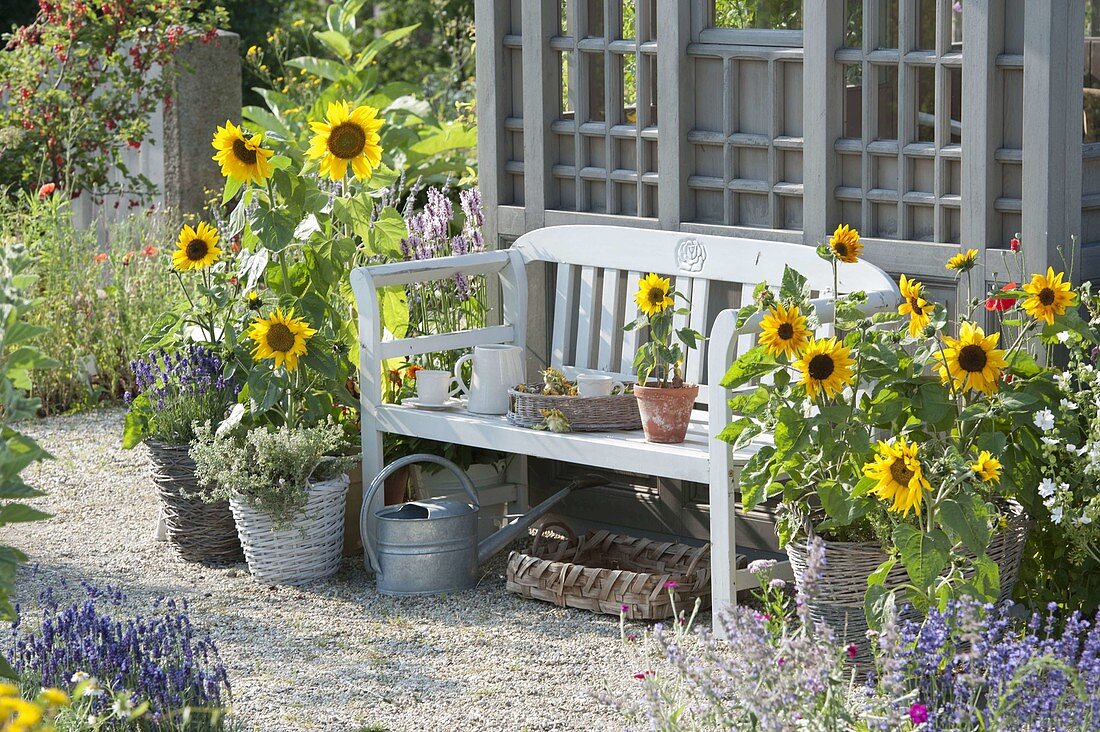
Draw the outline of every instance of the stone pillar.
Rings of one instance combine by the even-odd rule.
[[[229,120],[240,123],[242,100],[242,80],[239,50],[240,38],[236,33],[220,31],[210,42],[194,40],[179,47],[175,62],[179,66],[170,104],[164,112],[164,199],[166,206],[184,215],[202,213],[210,196],[210,191],[220,191],[225,183],[218,165],[212,158],[214,151],[210,143],[217,126]]]

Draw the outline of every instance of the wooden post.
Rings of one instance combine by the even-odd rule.
[[[691,63],[687,56],[687,47],[691,37],[691,4],[680,0],[657,0],[657,86],[662,96],[657,115],[659,135],[658,150],[658,216],[660,228],[672,230],[678,229],[681,222],[692,217],[688,211],[687,180],[689,173],[690,150],[687,140],[690,112],[694,106],[694,76]]]
[[[506,88],[503,38],[506,31],[510,4],[493,0],[475,0],[476,66],[477,89],[476,100],[478,115],[478,148],[479,182],[485,214],[484,237],[487,247],[499,248],[499,207],[501,200],[501,187],[508,180],[503,165],[505,137],[501,90]]]
[[[560,74],[555,53],[550,49],[550,39],[558,33],[559,9],[556,3],[533,0],[524,0],[522,18],[522,50],[524,85],[523,104],[524,130],[524,211],[525,229],[529,231],[543,227],[549,194],[552,186],[552,153],[555,136],[551,128],[558,115],[558,79]]]
[[[842,66],[834,61],[834,52],[844,44],[844,0],[806,0],[804,7],[804,37],[803,94],[804,119],[803,183],[804,187],[803,210],[804,244],[817,245],[840,220],[840,206],[833,193],[840,182],[840,172],[834,147],[836,140],[843,136],[843,102],[845,93]]]
[[[1045,271],[1048,265],[1061,270],[1062,255],[1058,250],[1063,247],[1068,261],[1071,237],[1080,237],[1081,227],[1082,169],[1082,118],[1083,98],[1081,73],[1084,49],[1084,4],[1070,2],[1028,3],[1028,19],[1025,25],[1023,87],[1023,142],[1022,223],[1025,264],[1030,272]]]

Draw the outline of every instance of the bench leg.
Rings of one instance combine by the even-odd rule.
[[[710,519],[712,590],[712,613],[717,631],[717,614],[724,608],[736,603],[737,580],[735,522],[736,502],[734,493],[736,481],[730,477],[725,469],[716,470],[712,464],[710,492]]]
[[[513,454],[509,456],[505,473],[505,481],[517,486],[516,500],[507,506],[508,514],[524,514],[530,509],[528,485],[528,460],[526,455]]]
[[[369,486],[374,479],[384,468],[383,435],[376,427],[375,421],[364,409],[361,416],[362,461],[364,500]],[[367,541],[372,541],[375,534],[375,527],[374,512],[378,510],[384,506],[384,489],[378,489],[370,505],[365,505],[360,508],[367,514],[366,535],[361,537],[365,547]]]

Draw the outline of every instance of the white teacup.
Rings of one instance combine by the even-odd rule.
[[[455,395],[459,390],[454,378],[449,371],[421,369],[417,371],[415,377],[418,401],[427,405],[442,405],[451,397]]]
[[[625,392],[624,384],[608,375],[596,374],[579,374],[576,378],[578,394],[583,397],[598,397],[609,396],[615,393],[621,394]]]

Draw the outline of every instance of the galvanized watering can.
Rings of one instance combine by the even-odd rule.
[[[359,521],[367,566],[375,572],[378,592],[388,595],[417,595],[459,591],[471,588],[477,584],[479,565],[499,552],[550,509],[576,489],[606,483],[606,478],[590,476],[572,483],[479,543],[477,539],[479,500],[472,482],[463,470],[445,458],[426,454],[417,454],[400,458],[383,469],[365,492]],[[457,478],[471,502],[450,499],[426,499],[386,507],[375,512],[377,537],[368,537],[366,532],[368,509],[372,498],[390,474],[410,464],[429,461],[450,470]]]

